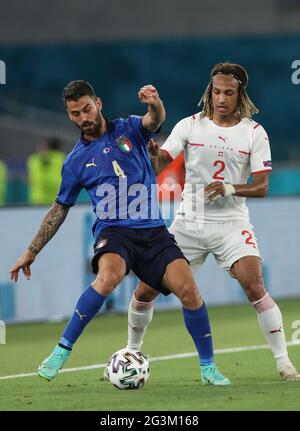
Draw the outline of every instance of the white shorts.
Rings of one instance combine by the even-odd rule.
[[[176,217],[169,230],[174,236],[185,257],[189,260],[193,269],[198,266],[202,265],[205,261],[209,253],[213,254],[219,266],[229,271],[234,263],[241,258],[247,256],[254,256],[261,257],[258,249],[257,242],[252,225],[247,221],[238,220],[229,222],[204,224],[202,228],[186,229],[186,222],[182,219]]]

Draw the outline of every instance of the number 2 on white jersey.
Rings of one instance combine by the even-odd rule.
[[[117,161],[115,160],[113,160],[112,163],[114,170],[115,174],[119,177],[126,178],[126,176],[124,172]]]
[[[224,161],[220,160],[216,160],[213,165],[217,167],[220,166],[218,170],[214,173],[213,178],[213,179],[220,180],[224,180],[225,178],[221,175],[220,175],[225,169],[225,165]]]
[[[257,248],[255,243],[253,241],[253,237],[252,233],[247,230],[244,230],[241,232],[243,236],[246,235],[247,235],[245,242],[246,244],[250,245],[254,248]]]

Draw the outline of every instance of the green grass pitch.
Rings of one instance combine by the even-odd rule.
[[[151,411],[164,411],[247,410],[300,410],[300,382],[281,382],[271,353],[269,349],[258,349],[226,353],[222,349],[266,344],[265,340],[259,329],[255,312],[247,305],[209,307],[209,311],[214,339],[214,346],[217,352],[215,359],[222,372],[232,380],[232,385],[227,387],[203,386],[200,381],[197,356],[164,360],[152,360],[151,365],[151,374],[148,382],[144,388],[134,391],[120,391],[102,379],[103,369],[80,370],[61,373],[53,382],[47,382],[37,376],[1,379],[4,376],[35,372],[40,361],[49,355],[62,332],[66,322],[13,325],[7,327],[7,344],[0,345],[0,411],[10,410],[35,411],[61,410],[134,411],[138,410]],[[94,319],[87,328],[75,347],[66,367],[71,368],[105,363],[113,352],[125,346],[127,338],[127,315],[104,315]],[[149,328],[142,351],[154,359],[161,356],[191,352],[195,350],[192,340],[186,331],[180,311],[156,312]],[[284,318],[287,341],[292,339],[292,322],[300,319],[300,299],[279,302]],[[300,345],[289,345],[290,357],[300,370]]]

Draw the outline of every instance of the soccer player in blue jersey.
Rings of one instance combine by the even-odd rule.
[[[147,150],[147,143],[165,119],[165,109],[155,87],[148,85],[142,87],[138,93],[139,100],[148,105],[148,111],[143,117],[131,116],[110,121],[102,115],[102,100],[97,96],[89,83],[78,80],[69,83],[64,90],[64,100],[70,120],[81,130],[81,138],[64,162],[61,185],[57,198],[45,217],[37,234],[23,254],[11,268],[11,279],[17,282],[20,268],[29,280],[31,273],[31,266],[37,255],[57,231],[67,216],[70,207],[74,205],[81,189],[85,188],[91,199],[96,218],[93,228],[93,233],[95,240],[95,252],[92,261],[92,267],[96,277],[94,281],[81,295],[61,338],[51,354],[39,366],[38,372],[41,377],[51,381],[56,376],[68,358],[76,341],[90,320],[97,314],[107,297],[131,270],[143,281],[166,295],[173,292],[182,302],[186,327],[193,339],[199,354],[202,379],[205,383],[220,385],[230,384],[229,380],[222,375],[214,365],[211,331],[206,307],[199,293],[187,261],[175,242],[174,237],[166,228],[160,214],[156,190],[156,181]]]

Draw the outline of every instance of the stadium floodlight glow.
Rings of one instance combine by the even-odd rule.
[[[4,61],[2,60],[0,60],[0,84],[6,84],[6,65]]]
[[[4,321],[0,320],[0,344],[6,344],[6,325]]]

